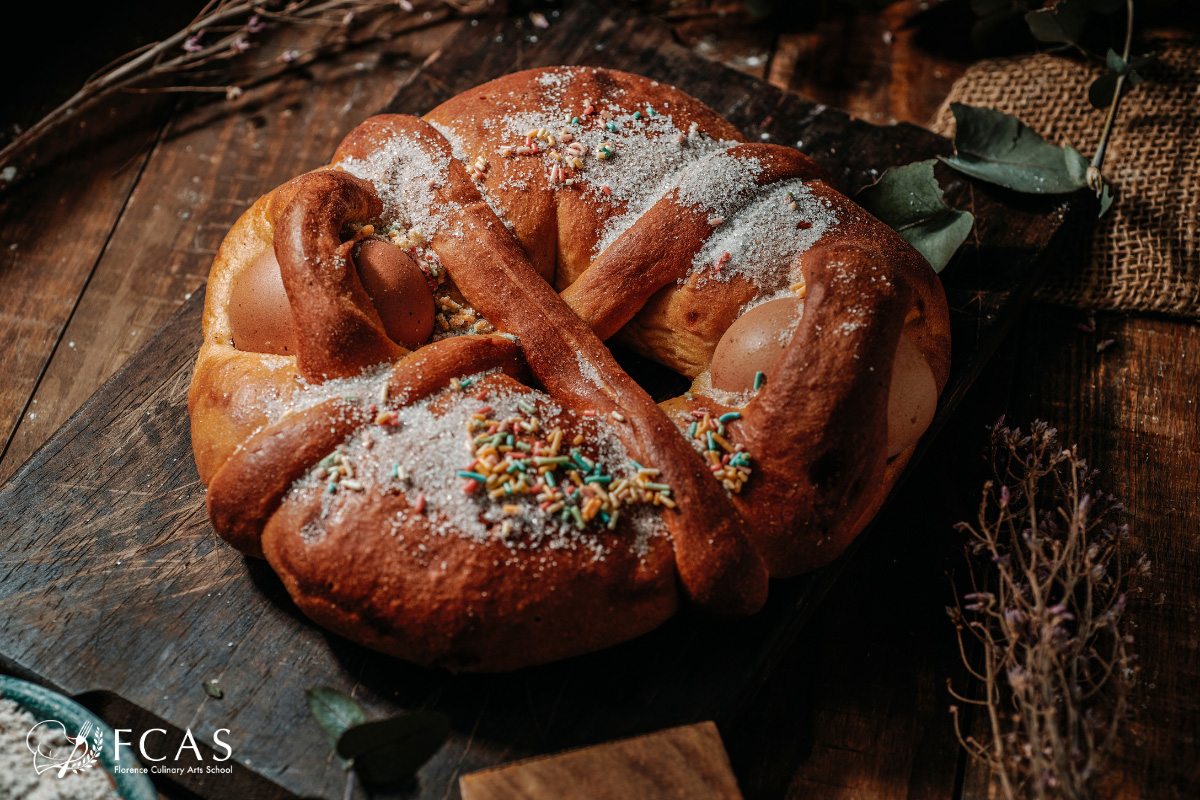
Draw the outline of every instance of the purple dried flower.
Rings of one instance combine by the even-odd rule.
[[[1001,508],[1007,507],[1010,499],[1010,489],[1006,486],[1001,486],[999,494],[999,504]]]
[[[232,40],[231,45],[231,49],[236,53],[243,53],[250,49],[250,45],[247,39],[243,36],[239,35]]]
[[[410,0],[397,0],[398,6],[404,11],[410,13],[414,11],[414,7]]]
[[[226,89],[225,95],[227,101],[235,101],[243,96],[243,90],[239,87],[235,86],[231,86]]]
[[[250,16],[244,28],[250,33],[256,33],[260,32],[266,28],[266,23],[256,14]]]
[[[1115,339],[1110,338],[1100,341],[1096,346],[1096,352],[1101,353],[1107,350],[1116,343]]]
[[[277,60],[281,62],[290,64],[296,61],[300,55],[298,51],[294,49],[285,49],[279,56]]]
[[[198,52],[204,49],[204,48],[201,42],[201,34],[197,33],[186,38],[182,46],[185,52],[192,53]]]

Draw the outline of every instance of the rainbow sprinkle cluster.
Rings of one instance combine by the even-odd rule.
[[[467,424],[473,461],[456,475],[465,480],[461,490],[473,494],[483,489],[493,501],[532,495],[544,512],[558,514],[563,523],[573,522],[580,531],[596,519],[610,530],[616,528],[622,507],[639,503],[675,507],[670,486],[656,481],[661,471],[632,462],[637,473],[631,478],[617,478],[607,472],[603,464],[584,455],[578,446],[584,442],[582,434],[576,435],[564,455],[564,430],[560,427],[546,430],[533,404],[520,400],[518,414],[502,419],[492,418],[493,407],[486,406],[473,414]],[[502,508],[507,515],[520,514],[522,506],[508,501]],[[507,520],[501,531],[506,536],[512,529]]]
[[[342,488],[354,491],[363,491],[364,487],[362,483],[355,478],[353,467],[346,453],[339,448],[328,455],[318,463],[317,472],[317,478],[327,478],[326,491],[331,494]]]
[[[740,412],[728,412],[714,419],[709,412],[697,410],[692,412],[694,419],[688,430],[691,438],[701,441],[704,447],[703,455],[711,470],[727,490],[738,494],[752,473],[750,456],[742,444],[732,444],[725,438],[726,423],[741,418]]]

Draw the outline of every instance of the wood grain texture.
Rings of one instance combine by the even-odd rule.
[[[238,103],[212,103],[187,109],[174,116],[145,159],[140,180],[130,191],[138,169],[111,190],[124,192],[117,202],[69,189],[71,217],[38,220],[38,227],[60,232],[60,250],[69,254],[39,251],[40,237],[30,237],[30,254],[13,250],[13,258],[29,259],[27,268],[43,292],[62,291],[66,295],[46,310],[57,309],[58,328],[47,320],[45,338],[54,330],[64,345],[42,355],[36,345],[1,350],[31,361],[48,359],[27,413],[14,432],[0,465],[1,483],[109,376],[205,281],[210,263],[225,232],[256,198],[299,173],[323,165],[346,132],[384,103],[415,68],[463,23],[453,21],[434,29],[420,24],[420,30],[358,52],[354,58],[316,62],[309,73],[291,75],[269,85],[249,90]],[[61,291],[33,271],[60,256],[88,281],[84,294],[78,277]],[[0,412],[27,399],[33,384],[23,380],[0,387]],[[86,235],[99,239],[105,250],[98,258],[74,240],[73,222],[81,222]],[[279,43],[303,49],[306,39],[323,32],[307,29]],[[394,63],[404,54],[409,67]],[[444,10],[434,20],[448,17]]]
[[[51,432],[66,417],[55,414],[53,400],[32,397],[49,360],[60,350],[71,352],[79,343],[62,336],[109,240],[110,234],[134,187],[152,145],[166,121],[166,105],[159,103],[149,113],[149,119],[123,136],[91,139],[91,129],[71,127],[61,138],[79,143],[80,156],[88,166],[82,169],[78,162],[61,162],[47,171],[38,179],[0,197],[0,296],[4,300],[0,319],[0,435],[0,482],[12,471],[4,469],[15,431],[23,422],[33,425],[49,421]]]
[[[1021,420],[1043,418],[1058,427],[1062,440],[1077,443],[1089,462],[1102,469],[1101,483],[1125,502],[1132,534],[1152,560],[1153,572],[1129,602],[1135,643],[1143,671],[1137,718],[1115,763],[1115,797],[1170,798],[1200,796],[1200,592],[1200,511],[1194,496],[1200,485],[1200,325],[1159,319],[1100,316],[1094,335],[1077,329],[1084,315],[1039,305],[1029,315],[1021,337],[1022,364],[1016,380],[1022,390],[1013,403]],[[1117,344],[1098,353],[1096,344],[1114,338]]]
[[[321,682],[354,693],[373,715],[434,706],[452,716],[453,738],[401,793],[408,797],[454,797],[458,775],[506,761],[705,719],[716,719],[730,741],[749,729],[772,697],[760,691],[841,566],[775,585],[766,610],[749,620],[723,624],[686,613],[654,633],[606,652],[509,675],[451,677],[385,659],[317,629],[299,616],[272,573],[260,563],[245,561],[211,536],[191,460],[183,399],[199,334],[200,294],[194,294],[179,313],[0,490],[0,522],[10,534],[0,544],[0,665],[75,693],[98,690],[208,740],[216,727],[230,727],[239,769],[292,793],[340,797],[345,777],[304,708],[303,688]],[[499,19],[461,30],[424,69],[404,84],[392,107],[419,113],[460,90],[513,69],[556,63],[602,63],[675,83],[726,113],[751,136],[804,145],[848,191],[863,185],[884,167],[947,151],[947,142],[910,126],[879,129],[704,61],[671,42],[667,28],[642,18],[578,4],[547,31],[533,33],[527,21]],[[945,277],[953,310],[956,370],[939,419],[943,421],[1012,319],[1039,259],[1061,227],[1067,209],[988,192],[953,177],[946,182],[955,202],[972,205],[981,222],[978,239]],[[782,769],[762,770],[763,750],[741,760],[761,768],[753,797],[777,797],[790,776]],[[201,683],[219,677],[226,698],[206,699]]]
[[[850,4],[832,5],[816,16],[806,4],[785,4],[771,25],[780,32],[772,55],[767,79],[775,86],[792,90],[876,124],[903,122],[925,125],[932,119],[953,83],[975,56],[969,43],[969,30],[974,18],[964,4],[932,4],[918,0],[901,0],[876,13],[860,13]],[[923,33],[931,28],[939,31],[938,41],[930,41]]]
[[[716,725],[711,722],[702,722],[556,755],[530,759],[464,776],[459,782],[462,800],[625,800],[630,797],[652,800],[742,800]]]

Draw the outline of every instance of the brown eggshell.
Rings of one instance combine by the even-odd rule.
[[[423,274],[411,256],[391,244],[380,240],[366,239],[355,252],[355,264],[364,288],[377,309],[389,337],[413,350],[432,335],[435,313],[433,297]],[[295,355],[297,344],[291,310],[273,249],[267,249],[238,276],[233,286],[229,309],[235,347],[240,351],[290,355]]]
[[[235,348],[242,351],[295,356],[297,346],[295,330],[290,307],[283,284],[278,263],[273,249],[268,248],[239,274],[232,288],[229,310]]]
[[[712,387],[719,391],[740,392],[752,389],[756,373],[762,371],[769,380],[771,371],[791,337],[803,310],[803,301],[797,297],[792,298],[784,297],[755,307],[735,320],[719,341],[714,353],[711,368]]]
[[[789,340],[803,310],[803,302],[798,298],[782,298],[755,307],[737,319],[721,338],[715,351],[711,367],[711,381],[714,389],[727,392],[742,392],[753,388],[755,373],[762,371],[770,380],[771,372]],[[919,348],[906,336],[902,336],[898,346],[889,393],[888,418],[888,458],[901,452],[920,437],[932,420],[937,404],[938,392],[932,369]]]
[[[433,332],[435,310],[433,296],[423,273],[411,256],[391,243],[377,239],[365,239],[355,253],[355,263],[362,283],[378,312],[389,338],[413,350],[429,338]]]
[[[888,417],[888,458],[897,455],[920,437],[928,427],[932,420],[937,407],[938,393],[936,381],[929,363],[919,348],[906,336],[901,336],[894,364],[889,396]]]

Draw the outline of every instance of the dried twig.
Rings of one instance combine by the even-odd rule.
[[[380,23],[389,17],[414,14],[419,9],[409,0],[211,0],[189,25],[167,38],[133,50],[92,75],[76,93],[0,150],[0,186],[13,183],[18,176],[17,155],[31,150],[33,145],[70,119],[121,92],[147,93],[198,92],[222,93],[231,98],[239,97],[244,86],[237,76],[257,72],[256,83],[272,79],[338,50],[387,36],[379,33]],[[326,27],[327,35],[304,51],[284,49],[272,60],[236,72],[232,68],[233,63],[260,44],[260,34],[270,27],[314,25]],[[479,13],[489,5],[489,0],[432,0],[435,5],[447,6],[457,12],[467,14]]]
[[[1138,671],[1124,614],[1128,578],[1150,571],[1144,555],[1127,562],[1128,527],[1112,520],[1122,507],[1112,496],[1092,490],[1095,474],[1073,448],[1062,449],[1051,427],[1036,421],[1029,434],[997,424],[991,436],[995,479],[986,483],[976,523],[960,523],[959,529],[970,536],[967,546],[971,592],[947,611],[954,622],[964,663],[981,687],[982,697],[970,697],[949,689],[957,700],[985,711],[987,736],[983,741],[962,732],[958,706],[951,706],[959,741],[966,750],[989,765],[1005,798],[1084,798],[1108,756],[1114,751],[1121,722],[1130,714],[1129,696]],[[982,652],[979,662],[971,657],[971,643]]]

